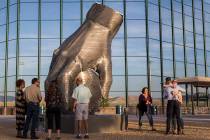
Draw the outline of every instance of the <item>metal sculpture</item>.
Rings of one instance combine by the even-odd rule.
[[[70,103],[73,90],[75,86],[75,78],[78,76],[82,77],[83,81],[90,89],[93,95],[91,102],[92,105],[97,106],[99,105],[99,99],[102,97],[107,98],[108,96],[112,81],[112,73],[111,50],[111,44],[112,40],[118,31],[123,20],[123,16],[118,12],[110,8],[100,4],[95,3],[90,9],[87,14],[86,19],[82,25],[69,37],[64,41],[58,49],[54,50],[53,56],[49,71],[47,78],[45,82],[45,91],[47,91],[48,87],[51,82],[55,80],[57,81],[59,90],[63,96],[64,100],[68,107]]]

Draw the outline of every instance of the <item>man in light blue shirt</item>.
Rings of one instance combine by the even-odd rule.
[[[77,78],[76,81],[78,87],[75,88],[73,92],[72,97],[74,100],[74,107],[73,111],[75,111],[75,117],[78,122],[78,136],[77,134],[76,138],[82,138],[81,135],[82,130],[82,125],[84,125],[85,130],[86,134],[85,134],[84,138],[89,138],[88,131],[88,125],[87,121],[88,117],[88,112],[90,97],[91,99],[92,95],[89,88],[83,85],[83,82],[81,78]]]

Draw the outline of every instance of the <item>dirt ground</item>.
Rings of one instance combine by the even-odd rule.
[[[165,135],[165,120],[164,118],[160,116],[154,117],[156,131],[150,131],[150,128],[147,122],[146,118],[144,118],[144,121],[143,126],[141,131],[138,130],[137,120],[134,116],[130,116],[129,127],[128,131],[124,131],[117,133],[96,133],[91,133],[90,135],[90,139],[93,140],[210,140],[210,115],[205,115],[207,116],[195,116],[197,117],[188,116],[184,117],[185,123],[185,135],[176,135],[168,134],[170,135]],[[13,116],[0,116],[0,140],[15,140],[16,131],[15,128],[15,117]],[[75,139],[75,135],[67,134],[62,134],[62,140],[73,140]],[[43,131],[39,131],[38,134],[40,138],[40,139],[44,140],[46,136],[46,135]]]

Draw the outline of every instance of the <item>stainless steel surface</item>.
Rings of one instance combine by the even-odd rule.
[[[100,4],[95,3],[90,9],[87,14],[86,19],[82,25],[69,37],[63,42],[59,48],[55,50],[53,56],[49,71],[47,78],[45,82],[45,92],[52,80],[57,80],[60,92],[63,96],[65,103],[65,107],[68,108],[71,106],[71,97],[73,90],[75,87],[75,78],[78,76],[82,77],[83,83],[87,85],[90,89],[93,95],[91,101],[91,105],[98,106],[101,96],[106,98],[109,96],[109,92],[112,82],[112,72],[111,49],[111,44],[112,40],[118,31],[123,20],[123,16],[118,12],[110,8]]]

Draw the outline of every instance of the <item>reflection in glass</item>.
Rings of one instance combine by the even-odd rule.
[[[20,21],[20,38],[38,38],[38,22],[32,21]]]
[[[13,6],[12,4],[9,8],[9,12],[10,10],[9,17],[9,21],[12,22],[16,21],[17,19],[17,4],[14,4]],[[14,0],[16,1],[18,0]],[[11,4],[11,0],[10,3]]]
[[[0,25],[0,42],[2,42],[6,40],[5,31],[6,33],[6,25],[2,25],[1,27]]]
[[[184,62],[178,62],[177,60],[176,65],[176,77],[180,78],[185,77],[185,71],[184,66]]]
[[[0,77],[4,77],[5,75],[5,61],[6,60],[0,59],[0,67],[1,65],[0,70]]]
[[[110,92],[117,91],[117,92],[122,91],[123,94],[125,90],[125,77],[123,76],[113,76],[112,86],[111,87]],[[111,93],[110,96],[112,96]]]
[[[124,68],[125,66],[124,61],[124,57],[112,57],[112,75],[124,75],[125,73],[125,69]]]
[[[73,34],[80,25],[80,20],[75,20],[73,21],[63,21],[63,36],[64,38],[68,38],[71,34]]]
[[[6,43],[4,42],[5,43],[0,43],[0,59],[5,59],[5,47]]]
[[[20,70],[19,71],[20,75],[37,75],[38,73],[38,58],[36,57],[20,57],[19,68]]]
[[[173,55],[172,51],[173,53],[172,49],[172,45],[173,44],[164,42],[162,43],[163,51],[163,58],[166,59],[171,59],[172,60]]]
[[[177,45],[175,45],[175,59],[179,61],[184,61],[184,50],[183,46]]]
[[[123,14],[123,1],[119,1],[113,2],[115,1],[107,2],[109,1],[104,1],[104,4],[110,7],[111,8],[116,9],[114,10],[121,12],[119,13]]]
[[[128,38],[127,43],[127,52],[128,56],[146,56],[146,51],[145,38]]]
[[[69,19],[78,19],[79,21],[80,17],[80,2],[75,2],[65,3],[64,1],[63,6],[63,18],[64,20]]]
[[[182,18],[179,17],[182,17],[182,14],[177,12],[174,12],[174,27],[176,27],[182,29]]]
[[[161,74],[160,69],[160,59],[156,58],[150,58],[150,70],[151,68],[150,74],[155,76],[159,76]]]
[[[12,41],[8,41],[8,58],[15,57],[16,57],[16,40],[10,40]]]
[[[161,12],[162,16],[161,19],[162,17],[162,23],[167,25],[171,25],[171,10],[165,8],[161,8]]]
[[[17,22],[12,22],[14,23],[10,23],[9,26],[9,40],[16,39],[17,35]]]
[[[175,36],[174,34],[175,37],[175,44],[177,44],[182,45],[183,43],[183,30],[175,28],[174,31]]]
[[[159,41],[151,39],[149,41],[149,48],[150,46],[149,52],[150,50],[149,55],[153,57],[160,58],[160,45]]]
[[[12,76],[16,75],[16,58],[11,58],[9,59],[8,60],[8,75],[6,76]]]
[[[56,20],[60,19],[60,2],[56,2],[54,3],[42,3],[41,5],[42,9],[40,10],[44,11],[41,16],[42,20]]]
[[[21,3],[20,8],[20,20],[38,20],[38,3],[25,3]],[[35,1],[37,2],[37,0]]]
[[[168,42],[172,42],[172,35],[171,37],[172,33],[171,26],[163,25],[162,26],[162,40]]]
[[[37,39],[21,39],[19,40],[20,46],[20,56],[38,56],[38,43]]]
[[[207,62],[207,65],[210,66],[210,51],[205,52],[207,53],[207,60],[206,58]]]
[[[112,56],[124,56],[124,40],[122,39],[113,39],[112,42],[111,50],[112,52]]]
[[[173,61],[171,60],[163,60],[163,67],[164,71],[163,69],[163,75],[166,76],[173,77]]]
[[[186,26],[185,26],[185,30],[190,31],[192,32],[193,30],[193,25],[192,27],[193,23],[192,20],[193,22],[192,17],[188,16],[185,16],[185,25],[188,25]]]
[[[187,63],[187,75],[188,77],[192,77],[195,76],[195,64],[193,63],[191,64]]]
[[[138,2],[130,1],[132,2],[128,2],[126,3],[127,9],[127,15],[126,15],[128,19],[145,19],[145,6],[144,2]]]
[[[60,40],[58,39],[42,39],[41,42],[41,56],[50,56],[50,58],[53,54],[53,51],[59,47],[60,45]]]
[[[58,21],[42,21],[42,38],[59,38],[60,36],[60,22]]]
[[[145,32],[146,34],[145,29],[145,21],[143,20],[127,20],[127,29],[128,37],[145,37]]]
[[[146,57],[128,57],[128,74],[131,75],[145,75],[147,74],[146,69]]]
[[[41,75],[47,75],[49,71],[50,64],[52,59],[52,57],[41,57]],[[44,80],[43,79],[43,81],[44,81]]]
[[[186,46],[191,47],[193,47],[194,46],[193,41],[193,33],[191,32],[186,31],[185,34],[186,32]]]
[[[194,59],[195,61],[194,56],[194,48],[192,48],[186,47],[187,61],[187,62],[192,63],[194,63]]]
[[[197,48],[197,64],[205,65],[204,64],[204,50],[198,50]]]
[[[15,91],[15,87],[16,88],[15,84],[14,84],[16,80],[16,77],[14,76],[10,76],[12,77],[7,77],[7,91],[12,93],[16,92]],[[12,94],[6,93],[11,96],[13,95],[13,96],[16,94]],[[14,92],[12,92],[12,91],[13,91]]]
[[[149,90],[154,91],[160,91],[161,89],[161,83],[160,83],[161,81],[161,77],[157,76],[151,76],[151,89]],[[159,98],[161,98],[161,94],[160,93]],[[153,97],[153,94],[152,95]]]
[[[2,9],[0,9],[0,25],[6,24],[6,17],[5,19],[6,15],[6,8]],[[0,0],[0,2],[1,2],[1,1]]]
[[[134,91],[138,92],[141,91],[142,88],[146,86],[147,86],[147,77],[145,76],[128,76],[128,90],[133,92]]]
[[[203,65],[197,65],[198,75],[201,76],[205,76],[205,66]]]
[[[0,77],[0,96],[3,95],[4,89],[4,78]],[[1,95],[1,93],[2,93],[2,94]]]
[[[155,22],[149,21],[149,38],[155,39],[159,39],[159,24]]]
[[[150,3],[149,2],[148,9],[148,16],[149,20],[156,21],[158,22],[159,21],[159,17],[157,13],[159,12],[158,5],[157,5]]]

